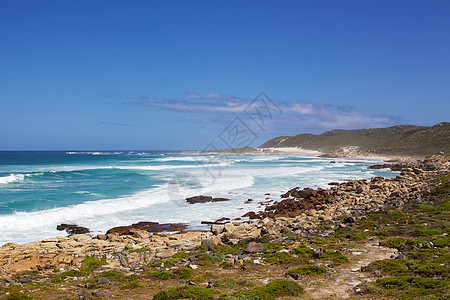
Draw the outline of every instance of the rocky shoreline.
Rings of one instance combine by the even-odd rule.
[[[267,205],[264,211],[247,213],[244,217],[250,217],[249,221],[236,222],[226,221],[222,224],[212,224],[210,231],[184,231],[184,224],[161,224],[149,222],[136,223],[131,226],[116,227],[103,234],[92,237],[86,234],[74,234],[70,236],[62,236],[20,245],[12,243],[8,243],[0,247],[0,277],[4,286],[20,283],[11,278],[16,274],[26,272],[39,272],[39,277],[33,282],[49,282],[56,274],[80,269],[88,256],[104,262],[100,268],[104,271],[111,270],[134,274],[142,273],[142,268],[173,256],[177,253],[201,247],[216,247],[224,245],[237,245],[246,239],[265,238],[273,240],[279,239],[288,234],[299,236],[321,235],[326,236],[340,228],[344,228],[359,220],[363,219],[371,212],[382,211],[388,208],[404,206],[408,198],[420,201],[424,191],[430,191],[436,178],[443,174],[448,174],[450,163],[436,158],[417,161],[375,166],[372,168],[390,168],[401,173],[391,180],[376,176],[369,180],[353,180],[333,185],[328,189],[293,188],[281,196],[284,200]],[[226,262],[234,269],[245,265],[251,253],[262,252],[262,243],[248,244],[242,252],[226,256]],[[198,261],[189,258],[185,263],[190,269],[196,269]],[[326,229],[317,228],[319,223],[327,225]]]

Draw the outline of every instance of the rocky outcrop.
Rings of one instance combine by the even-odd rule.
[[[193,204],[199,203],[216,202],[228,201],[231,199],[225,198],[213,198],[212,196],[208,196],[198,195],[200,196],[196,196],[188,198],[186,200],[188,203]]]
[[[168,232],[181,231],[187,229],[187,224],[181,223],[171,223],[161,224],[157,222],[140,222],[127,226],[119,226],[108,230],[106,234],[130,235],[135,234],[136,230],[141,230],[149,232]]]
[[[82,234],[89,233],[90,231],[88,228],[76,225],[66,224],[59,224],[56,229],[60,231],[61,231],[65,230],[69,235]]]
[[[286,199],[267,206],[263,212],[256,213],[252,212],[245,214],[246,217],[263,219],[267,217],[271,218],[280,217],[294,218],[303,217],[307,220],[321,220],[336,221],[352,215],[357,215],[381,209],[386,205],[403,206],[405,199],[413,197],[422,197],[421,191],[430,189],[428,178],[442,172],[448,172],[450,163],[434,158],[415,162],[383,165],[401,173],[394,178],[388,179],[381,177],[374,177],[370,180],[352,180],[334,185],[329,189],[294,188],[280,196]]]

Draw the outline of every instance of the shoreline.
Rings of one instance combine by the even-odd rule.
[[[0,249],[7,248],[12,246],[17,247],[17,246],[27,248],[33,247],[35,245],[41,243],[45,243],[56,239],[60,239],[65,240],[70,239],[76,235],[69,235],[67,236],[55,236],[57,237],[43,239],[21,244],[14,243],[12,242],[8,242],[1,246],[0,245]],[[382,161],[386,168],[391,168],[389,167],[396,163],[390,159],[384,160],[380,160],[380,157],[367,156],[369,157],[331,157],[329,158],[344,159],[355,160],[378,161]],[[244,219],[242,220],[241,218],[246,216],[248,213],[236,219],[232,219],[225,217],[222,219],[226,219],[228,223],[234,222],[241,223],[249,222],[249,220]],[[102,240],[106,234],[98,234],[95,236],[88,233],[86,234],[80,234],[77,236],[85,235],[92,239],[98,238],[100,236]],[[209,230],[200,230],[196,229],[190,230],[188,224],[181,232],[205,232]],[[266,202],[259,212],[263,212],[274,200],[266,201]],[[153,232],[149,231],[152,233],[160,234],[176,234],[177,231],[170,232],[164,231],[159,231]],[[408,164],[415,160],[408,159],[399,163],[404,163]],[[340,184],[345,184],[352,181],[361,181],[359,180],[349,180],[351,181],[346,181]],[[206,221],[206,223],[215,223],[218,221]],[[74,226],[78,227],[83,228],[82,226],[74,225],[70,224],[70,226]],[[130,225],[126,226],[118,226],[121,227],[133,227]],[[171,225],[171,223],[166,224],[159,224],[162,225]],[[294,150],[289,153],[295,152]],[[67,225],[66,223],[61,225]],[[297,154],[302,152],[297,152]]]
[[[312,157],[333,159],[340,160],[347,160],[352,162],[356,161],[365,162],[381,162],[385,163],[389,161],[387,157],[385,161],[380,157],[373,156],[361,157],[323,157],[321,152],[313,153],[311,151],[298,148],[282,148],[286,152],[281,153],[269,152],[260,153],[242,154],[243,155],[277,155],[284,154],[290,156],[301,157],[305,157],[309,158]],[[41,240],[45,240],[50,239],[56,237],[61,237],[65,233],[61,229],[61,235],[57,234],[51,236],[24,242],[19,242],[5,241],[0,247],[5,244],[12,243],[21,245],[38,242]],[[226,218],[232,221],[245,221],[247,219],[241,220],[242,215],[237,215],[232,217],[228,216],[222,216],[219,218]],[[202,226],[203,228],[195,228],[199,226],[195,224],[193,229],[187,222],[188,226],[187,231],[201,231],[206,230],[206,226]],[[96,231],[90,232],[87,234],[93,237],[96,235],[102,234],[113,227],[107,227],[104,232]],[[81,227],[83,228],[86,225],[73,223],[67,224],[62,223],[57,226],[63,225],[67,225]],[[259,209],[263,210],[265,206],[269,204],[270,201],[261,200],[264,205]],[[198,220],[197,224],[200,224],[200,221],[206,221],[213,222],[216,220]],[[184,155],[192,155],[192,153],[181,153]],[[149,221],[147,220],[136,220],[136,222],[143,221]],[[305,156],[306,152],[310,154],[310,156]],[[202,155],[205,153],[198,153],[197,154]],[[285,190],[290,188],[287,186]],[[281,189],[278,193],[282,193]],[[264,193],[262,191],[261,195]],[[276,201],[272,199],[271,201]]]
[[[370,180],[351,180],[331,185],[329,189],[306,189],[293,188],[282,195],[283,200],[270,204],[262,211],[249,216],[251,220],[239,222],[232,221],[221,224],[211,224],[209,231],[150,232],[126,226],[117,232],[110,232],[93,237],[83,234],[56,237],[21,245],[12,243],[8,243],[0,247],[0,286],[8,287],[16,284],[17,274],[39,274],[38,282],[55,282],[59,276],[64,276],[64,285],[70,285],[80,280],[77,276],[94,276],[100,272],[121,272],[130,276],[140,276],[142,270],[165,270],[169,273],[172,268],[158,265],[162,262],[171,261],[175,257],[192,257],[186,260],[181,259],[181,265],[194,272],[199,268],[215,268],[209,264],[204,265],[193,255],[199,251],[209,253],[215,249],[226,249],[235,247],[245,242],[244,247],[238,254],[228,254],[220,258],[227,261],[226,266],[235,272],[249,268],[270,268],[277,277],[279,267],[268,264],[269,260],[260,255],[262,244],[247,241],[269,241],[267,245],[271,243],[283,243],[289,236],[310,238],[327,237],[334,232],[348,229],[371,213],[379,211],[384,212],[391,207],[399,210],[407,204],[408,199],[420,199],[423,191],[430,191],[437,176],[449,174],[450,164],[447,160],[443,162],[437,159],[384,165],[402,172],[394,178],[374,177]],[[377,257],[383,259],[401,253],[379,247],[375,248],[366,243],[358,246],[379,253]],[[289,243],[281,250],[267,253],[282,255],[276,253],[291,253],[294,247],[305,247],[303,243],[294,241]],[[86,270],[87,261],[95,262],[94,266],[82,275],[63,275],[66,274],[80,274],[81,270]],[[114,287],[111,282],[101,279],[110,285],[109,292]],[[356,259],[359,254],[351,254],[352,259]],[[24,275],[26,279],[37,275]],[[291,278],[300,280],[299,276]],[[321,250],[315,246],[316,252]]]
[[[245,147],[247,148],[228,149],[213,151],[199,151],[191,152],[193,151],[182,152],[182,154],[193,155],[200,155],[209,154],[224,155],[228,154],[233,155],[288,155],[306,157],[318,157],[334,159],[364,160],[367,161],[381,161],[386,163],[395,162],[412,162],[424,159],[425,156],[395,155],[384,155],[374,154],[358,151],[350,151],[334,152],[328,153],[314,150],[310,150],[299,147],[284,147],[276,148],[278,147],[266,148],[257,148]]]

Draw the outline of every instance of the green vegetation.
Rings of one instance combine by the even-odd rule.
[[[172,257],[174,259],[182,259],[191,257],[191,254],[189,253],[180,251],[180,252],[175,253]]]
[[[86,255],[84,260],[79,270],[72,270],[64,272],[57,274],[53,277],[53,283],[57,283],[61,282],[70,277],[84,277],[88,275],[94,271],[94,270],[103,265],[107,264],[106,260],[104,259],[99,260],[87,255]]]
[[[304,293],[304,289],[300,285],[294,281],[286,279],[279,279],[269,283],[264,286],[250,290],[244,290],[238,291],[229,295],[224,295],[217,299],[222,300],[273,300],[277,297],[288,296],[296,296],[300,295]]]
[[[381,278],[370,284],[363,284],[358,287],[363,294],[375,294],[402,299],[450,299],[450,286],[449,282],[450,272],[449,264],[450,260],[449,237],[449,199],[449,175],[440,178],[436,189],[423,195],[426,201],[407,203],[401,212],[391,213],[380,213],[372,214],[364,223],[370,223],[368,234],[376,235],[382,238],[391,234],[397,237],[386,238],[381,245],[397,249],[403,253],[406,258],[381,260],[372,263],[363,270],[369,272],[379,272]],[[372,224],[374,219],[378,220],[379,224]],[[380,226],[380,224],[389,224],[389,226]]]
[[[272,300],[276,299],[273,296],[266,292],[262,290],[258,289],[253,289],[255,290],[241,290],[230,295],[223,296],[217,299],[220,300]]]
[[[288,253],[284,252],[276,252],[274,253],[270,253],[263,256],[264,257],[266,262],[272,264],[291,264],[295,263],[299,261],[299,259],[294,257]]]
[[[87,255],[86,255],[84,260],[80,269],[80,271],[84,271],[88,272],[92,271],[97,268],[103,265],[106,265],[107,263],[105,259],[103,259],[99,260]]]
[[[273,296],[277,297],[282,296],[296,296],[301,294],[305,291],[304,290],[299,284],[294,281],[286,279],[280,279],[273,281],[262,287],[259,289],[266,292]]]
[[[135,252],[136,253],[151,252],[153,251],[149,248],[139,248],[141,249],[136,249],[128,251],[131,253]]]
[[[10,300],[30,300],[34,299],[34,298],[25,294],[17,292],[12,292],[1,299]]]
[[[180,259],[175,257],[171,257],[171,258],[164,259],[157,262],[152,265],[152,267],[163,267],[161,266],[167,267],[171,267],[179,263],[180,263]]]
[[[189,279],[191,276],[191,271],[188,269],[179,269],[170,271],[164,270],[157,270],[149,272],[144,275],[145,278],[155,278],[160,280],[177,279]]]
[[[188,285],[188,286],[179,287],[166,289],[161,291],[155,295],[154,294],[153,300],[171,300],[183,299],[206,300],[212,300],[214,299],[213,295],[217,292],[214,290],[192,285],[192,286]]]
[[[209,266],[215,264],[219,264],[223,262],[223,258],[220,255],[216,254],[211,255],[209,254],[205,254],[200,256],[197,258],[197,263],[202,266]]]
[[[449,299],[450,293],[449,283],[445,280],[407,276],[392,276],[379,279],[372,284],[367,284],[361,285],[361,293],[372,294],[379,294],[394,297],[398,297],[402,299]]]
[[[76,270],[71,270],[69,271],[63,272],[58,274],[53,277],[53,283],[59,283],[70,277],[79,277],[85,275],[83,272]]]
[[[335,267],[341,265],[342,263],[346,263],[349,261],[347,257],[340,252],[338,251],[330,252],[332,251],[325,251],[321,256],[320,254],[319,259],[330,259],[334,262],[328,266],[331,267]]]
[[[292,253],[299,256],[307,257],[311,257],[314,252],[314,250],[310,248],[302,247],[297,247],[292,250]]]
[[[122,282],[126,281],[127,277],[123,272],[114,270],[110,270],[101,273],[101,277],[103,277],[115,282]]]
[[[327,271],[327,269],[319,266],[304,266],[292,269],[291,269],[286,272],[287,275],[296,275],[294,274],[303,275],[321,275],[326,273]]]
[[[127,282],[121,285],[120,288],[121,289],[135,289],[142,288],[143,286],[139,281],[133,280],[128,282]]]

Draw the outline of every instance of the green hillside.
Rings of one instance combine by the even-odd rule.
[[[275,138],[268,141],[258,148],[298,147],[310,150],[315,150],[327,153],[334,153],[342,151],[346,148],[351,147],[356,149],[362,154],[410,155],[417,156],[436,154],[442,151],[447,153],[450,148],[450,123],[443,122],[431,127],[410,125],[401,125],[384,128],[380,128],[349,130],[344,130],[338,129],[325,132],[319,135],[309,134],[301,134],[289,137],[285,136]]]

